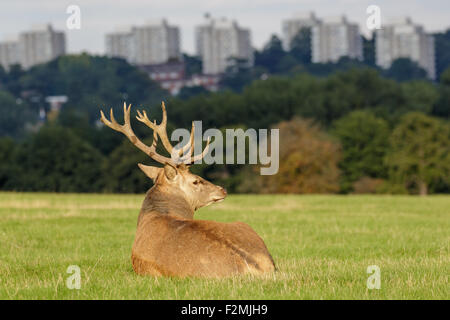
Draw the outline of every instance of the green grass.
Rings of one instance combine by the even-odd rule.
[[[195,218],[222,221],[242,221],[251,225],[264,239],[280,271],[264,277],[239,276],[221,280],[203,279],[151,278],[135,275],[131,267],[130,256],[138,212],[144,195],[79,195],[0,193],[0,299],[446,299],[450,299],[448,278],[450,271],[449,240],[450,232],[450,196],[415,197],[401,196],[229,196],[223,203],[200,209]],[[68,265],[78,265],[81,269],[82,285],[80,290],[69,290],[65,284]],[[381,290],[368,290],[366,284],[368,275],[365,271],[370,264],[381,268]]]

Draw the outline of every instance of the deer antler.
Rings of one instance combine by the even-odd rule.
[[[137,111],[138,115],[136,119],[145,124],[161,137],[163,144],[167,151],[171,154],[172,158],[176,157],[177,163],[191,164],[197,161],[202,159],[207,153],[209,149],[210,138],[208,138],[206,147],[203,152],[199,155],[192,157],[194,150],[195,143],[194,138],[195,126],[193,121],[190,135],[190,139],[188,143],[179,150],[178,155],[172,151],[174,151],[167,134],[167,115],[165,105],[163,101],[161,105],[162,111],[162,121],[158,126],[155,121],[151,122],[148,118],[146,111]]]
[[[206,146],[202,153],[195,156],[192,156],[195,147],[195,143],[193,138],[194,126],[194,124],[191,133],[191,138],[188,144],[183,147],[180,151],[180,155],[183,155],[185,152],[185,150],[189,150],[188,151],[185,156],[182,156],[182,160],[180,160],[186,164],[193,164],[197,161],[203,159],[204,157],[207,153],[209,149],[210,139],[210,137],[208,137]]]
[[[160,136],[162,142],[166,150],[171,154],[172,154],[173,147],[171,144],[169,139],[167,135],[167,117],[166,110],[164,102],[162,102],[161,106],[163,114],[162,116],[162,120],[161,124],[157,125],[156,121],[152,122],[148,119],[146,111],[142,111],[142,114],[139,110],[137,111],[138,115],[136,118],[141,122],[145,124],[149,127]]]
[[[118,124],[114,117],[112,108],[110,111],[110,117],[111,121],[107,120],[102,110],[100,111],[101,115],[101,121],[106,125],[112,129],[119,132],[123,133],[136,147],[148,155],[153,159],[158,162],[164,164],[168,163],[174,165],[175,165],[171,158],[165,157],[156,153],[157,135],[158,132],[155,130],[153,134],[153,141],[150,147],[146,145],[141,141],[137,137],[134,133],[131,127],[130,120],[130,116],[131,104],[127,107],[125,102],[124,105],[124,124],[122,125]],[[164,128],[166,123],[166,118],[163,117]],[[164,145],[167,149],[166,145],[163,140]],[[156,123],[153,124],[157,128]],[[167,138],[167,135],[164,136]]]

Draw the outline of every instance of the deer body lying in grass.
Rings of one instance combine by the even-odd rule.
[[[141,208],[131,258],[134,271],[138,274],[160,276],[176,276],[221,277],[244,273],[259,274],[276,270],[274,262],[263,241],[251,227],[242,222],[224,223],[194,219],[194,212],[201,207],[224,200],[227,193],[224,189],[211,183],[189,171],[189,165],[203,158],[208,151],[209,141],[203,153],[193,157],[194,143],[194,124],[192,128],[189,143],[180,150],[174,150],[168,138],[166,129],[167,117],[164,103],[162,103],[163,119],[159,125],[149,120],[145,112],[138,112],[137,119],[153,129],[153,142],[151,146],[147,146],[136,137],[130,125],[130,107],[124,106],[124,125],[119,125],[114,118],[112,111],[110,122],[101,111],[101,121],[109,127],[124,134],[133,144],[163,166],[162,168],[138,164],[141,170],[154,181],[154,185],[147,193]],[[155,152],[159,136],[166,150],[172,155],[176,153],[189,156],[188,161],[179,162]]]

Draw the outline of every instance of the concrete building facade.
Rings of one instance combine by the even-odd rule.
[[[113,33],[106,34],[105,39],[105,47],[106,55],[110,57],[117,57],[122,58],[128,61],[130,61],[134,55],[133,42],[132,27],[127,28],[123,28]]]
[[[180,46],[180,35],[178,27],[169,25],[166,19],[161,19],[148,22],[141,26],[134,26],[128,30],[107,34],[105,39],[106,43],[106,55],[112,57],[120,57],[125,59],[130,63],[138,65],[145,65],[162,64],[174,60],[181,60],[182,56]]]
[[[376,59],[376,64],[385,69],[390,67],[393,61],[399,58],[408,58],[416,63],[426,71],[429,79],[435,79],[435,55],[434,40],[433,36],[426,34],[422,26],[416,25],[408,18],[396,19],[385,25],[380,29],[376,31],[375,41]]]
[[[291,44],[294,39],[302,29],[307,29],[311,30],[314,26],[318,24],[320,21],[312,11],[308,13],[297,13],[291,18],[283,20],[282,24],[283,44],[283,48],[288,52],[291,48]]]
[[[47,62],[58,57],[66,53],[66,43],[65,34],[59,31],[55,31],[50,24],[41,26],[37,26],[28,31],[20,33],[17,41],[7,41],[0,43],[0,62],[5,69],[14,64],[21,64],[22,68],[27,69],[35,65]]]
[[[202,60],[202,74],[213,75],[223,73],[229,67],[236,63],[236,59],[245,62],[241,65],[253,66],[254,59],[253,50],[251,43],[251,34],[249,29],[241,28],[236,21],[231,21],[224,18],[216,19],[206,18],[205,23],[196,27],[196,46],[197,54]]]
[[[22,67],[26,69],[38,64],[44,63],[54,59],[59,56],[64,55],[66,51],[66,44],[65,33],[53,30],[52,25],[45,25],[43,26],[38,26],[29,31],[24,32],[19,35],[19,45],[18,49],[20,53]]]
[[[345,16],[324,19],[314,26],[312,28],[312,62],[317,63],[337,62],[342,57],[347,57],[360,60],[363,60],[363,51],[362,38],[357,24],[351,23],[347,20]]]
[[[9,41],[5,41],[0,43],[0,64],[5,70],[9,70],[10,66],[21,63],[20,58],[18,47],[19,47],[18,42],[19,41],[10,40]]]

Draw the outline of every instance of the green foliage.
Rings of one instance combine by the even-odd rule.
[[[18,146],[13,159],[14,165],[12,168],[14,175],[6,183],[4,188],[25,191],[79,192],[89,192],[98,191],[101,187],[101,179],[102,175],[101,168],[103,158],[99,152],[86,142],[75,135],[71,130],[55,126],[43,127],[35,136]]]
[[[302,28],[298,33],[293,39],[290,45],[290,53],[299,63],[304,64],[311,64],[311,28]]]
[[[447,118],[447,120],[450,120],[450,67],[442,73],[440,81],[439,90],[439,97],[434,106],[433,107],[432,114],[440,117]]]
[[[179,99],[186,100],[194,96],[205,94],[209,93],[209,91],[202,86],[194,86],[192,87],[183,87],[180,91],[177,96]]]
[[[419,66],[416,62],[414,62],[407,58],[401,58],[394,60],[390,68],[385,72],[386,76],[393,79],[397,81],[408,81],[418,79],[426,79],[427,75],[426,71]]]
[[[384,190],[394,189],[402,183],[393,181],[379,159],[389,148],[376,137],[386,136],[386,127],[395,127],[404,114],[416,111],[449,119],[450,101],[450,71],[442,72],[440,85],[422,80],[399,82],[386,78],[384,72],[365,66],[369,63],[343,58],[336,63],[316,64],[308,63],[308,36],[305,32],[294,39],[293,48],[288,52],[284,51],[278,38],[274,37],[262,51],[256,53],[256,67],[249,69],[243,61],[237,61],[226,73],[222,83],[227,90],[211,93],[200,87],[183,89],[178,96],[167,101],[169,135],[174,128],[190,128],[191,120],[202,120],[203,129],[214,128],[269,128],[297,117],[312,119],[326,131],[333,131],[338,123],[341,131],[335,138],[342,143],[344,160],[339,162],[343,173],[340,191],[373,192],[383,182],[379,179],[389,179]],[[67,95],[69,99],[52,123],[64,128],[94,151],[93,156],[103,158],[94,168],[101,169],[100,177],[83,189],[81,182],[74,188],[81,191],[142,192],[151,182],[136,168],[136,161],[145,160],[146,156],[133,149],[123,136],[99,123],[99,108],[107,112],[112,106],[118,121],[122,121],[122,105],[124,100],[132,104],[132,125],[136,134],[143,139],[150,138],[153,132],[135,120],[136,110],[145,108],[152,119],[161,120],[160,102],[168,95],[146,75],[123,60],[83,55],[65,56],[25,72],[18,66],[13,66],[9,72],[0,69],[0,136],[10,136],[16,139],[12,154],[25,154],[24,147],[35,143],[35,133],[41,124],[36,122],[39,108],[49,108],[44,98],[48,95]],[[14,165],[4,163],[2,188],[25,190],[73,190],[64,182],[64,187],[59,187],[56,182],[49,182],[51,169],[30,171],[24,161],[14,161]],[[249,183],[255,167],[238,165],[193,166],[195,171],[232,191],[258,192],[263,185]],[[450,192],[449,183],[440,178],[432,182],[431,192]],[[197,58],[186,56],[189,72],[196,73],[200,70]],[[56,152],[45,153],[52,163],[58,157]],[[357,120],[356,114],[371,114],[366,118]],[[23,171],[29,184],[23,185]],[[370,142],[370,129],[375,138]],[[72,144],[66,144],[66,149],[72,149]],[[66,175],[75,175],[68,170]],[[411,66],[407,60],[402,63]]]
[[[19,97],[22,89],[21,82],[21,78],[25,73],[23,69],[22,69],[20,65],[12,65],[12,67],[11,65],[7,74],[3,74],[2,79],[0,79],[0,89],[4,88],[3,89],[12,93],[15,97]]]
[[[367,111],[355,111],[335,122],[334,134],[339,138],[342,146],[342,158],[340,162],[340,168],[342,169],[341,182],[341,192],[347,192],[352,191],[352,184],[359,179],[365,176],[375,178],[386,178],[387,172],[384,159],[389,143],[388,141],[390,132],[386,121],[376,117],[371,113]]]
[[[124,101],[135,104],[144,105],[159,102],[168,94],[163,90],[144,73],[121,59],[111,59],[104,57],[90,56],[86,54],[75,56],[63,56],[47,64],[35,66],[21,79],[23,90],[31,90],[37,92],[43,96],[56,95],[68,95],[69,102],[63,107],[87,114],[90,123],[94,123],[99,118],[99,109],[111,106],[119,106],[119,102]]]
[[[440,81],[442,85],[449,86],[450,88],[450,67],[443,72],[440,78]]]
[[[63,108],[59,114],[57,120],[57,124],[62,127],[71,129],[72,132],[82,139],[89,142],[90,144],[94,145],[99,130],[90,124],[89,118],[88,114],[76,109],[70,108]],[[96,145],[96,149],[98,149]]]
[[[338,73],[325,79],[319,79],[307,74],[300,74],[294,78],[276,77],[272,76],[265,80],[255,81],[243,90],[242,95],[229,92],[221,92],[214,94],[196,96],[188,100],[172,99],[169,104],[169,118],[177,126],[189,126],[189,119],[202,119],[205,127],[221,127],[232,124],[241,123],[244,118],[247,126],[254,128],[266,128],[275,123],[292,118],[295,115],[314,119],[326,125],[354,110],[372,108],[382,116],[392,118],[409,110],[408,104],[408,98],[397,83],[383,78],[375,71],[370,69],[356,70]]]
[[[391,149],[386,162],[390,170],[390,175],[394,181],[404,184],[411,192],[423,194],[427,194],[429,190],[433,190],[438,182],[450,183],[450,125],[440,120],[420,113],[414,112],[404,116],[401,121],[394,130],[391,139]]]
[[[14,166],[13,157],[16,147],[14,141],[10,138],[0,138],[0,189],[3,189],[7,182],[11,180],[13,172],[12,172],[11,168]]]
[[[416,111],[428,114],[432,112],[433,107],[437,102],[439,98],[439,93],[436,88],[432,83],[425,81],[412,81],[401,84],[401,88],[403,89],[403,94],[406,100],[404,104],[408,106],[408,111]]]
[[[2,88],[6,82],[7,78],[7,73],[3,66],[1,64],[0,67],[0,90],[5,88]]]
[[[138,163],[148,164],[150,157],[139,150],[126,139],[123,141],[108,157],[103,168],[105,183],[105,191],[108,192],[133,193],[141,193],[146,191],[152,184],[151,179],[146,176],[138,167]],[[151,140],[146,142],[151,145]]]
[[[438,79],[446,69],[450,67],[450,28],[446,31],[441,33],[434,34],[435,45],[436,63],[436,74]]]
[[[8,136],[16,138],[22,135],[24,131],[25,125],[31,125],[35,123],[37,119],[36,114],[31,111],[30,107],[26,103],[19,99],[16,99],[13,95],[6,91],[0,91],[0,136]]]
[[[314,119],[326,125],[354,110],[369,108],[373,110],[375,114],[392,122],[396,121],[398,117],[412,109],[427,112],[431,109],[436,97],[435,88],[430,84],[423,82],[415,84],[399,84],[393,81],[382,78],[374,69],[355,69],[334,74],[325,79],[317,78],[305,73],[292,78],[270,76],[267,80],[255,81],[243,90],[242,94],[238,95],[227,92],[223,92],[206,96],[194,97],[188,101],[172,100],[170,106],[176,109],[175,118],[170,118],[178,125],[184,124],[178,121],[176,114],[185,114],[186,118],[197,119],[202,119],[206,125],[220,127],[241,122],[241,119],[246,119],[246,125],[255,128],[266,128],[272,124],[288,119],[295,115]]]
[[[362,37],[363,45],[363,53],[364,61],[368,66],[375,67],[375,36],[376,38],[375,32],[370,40],[364,37]]]
[[[228,68],[222,77],[219,84],[225,90],[231,90],[235,92],[242,92],[243,88],[251,84],[255,80],[260,78],[265,73],[265,69],[261,67],[249,68],[245,66],[239,66],[232,68]],[[183,98],[180,94],[179,98]]]
[[[183,60],[185,64],[185,73],[187,77],[189,77],[195,74],[201,74],[202,72],[202,62],[200,58],[186,54],[183,54]]]
[[[286,54],[286,53],[283,49],[281,40],[275,35],[272,35],[270,40],[265,46],[261,52],[255,52],[255,66],[261,66],[267,69],[271,73],[277,73],[278,71],[277,66],[279,62]]]

